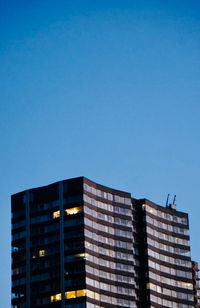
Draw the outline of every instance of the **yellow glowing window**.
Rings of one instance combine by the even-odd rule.
[[[77,290],[76,295],[77,293],[77,297],[87,296],[86,295],[86,289],[81,289],[83,290]]]
[[[143,204],[142,207],[143,212],[146,208],[146,204]]]
[[[75,298],[76,296],[75,291],[69,291],[65,293],[67,299]]]
[[[51,296],[51,302],[54,302],[62,300],[61,299],[61,293],[54,295]]]
[[[55,219],[59,217],[60,217],[60,211],[59,210],[54,212],[53,213],[53,218]]]
[[[76,254],[75,257],[77,258],[86,259],[86,255],[88,254],[85,253],[79,253],[81,254]]]
[[[69,215],[73,215],[78,213],[82,211],[82,208],[80,207],[72,207],[74,208],[65,209],[66,214]]]
[[[45,256],[45,250],[39,250],[39,256],[41,257]]]

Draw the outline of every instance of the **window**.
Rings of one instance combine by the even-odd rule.
[[[80,290],[77,290],[77,297],[86,296],[86,290],[84,289]]]
[[[61,293],[54,295],[51,296],[51,302],[54,302],[62,300],[61,299]]]
[[[55,219],[60,217],[60,211],[59,210],[54,212],[53,213],[53,218]]]
[[[86,259],[87,254],[85,253],[78,253],[80,254],[76,254],[75,257],[82,259]]]
[[[82,208],[80,207],[72,207],[74,208],[65,209],[66,214],[69,215],[73,215],[78,213],[82,211]]]
[[[81,290],[77,290],[65,292],[65,296],[67,299],[71,299],[73,298],[86,296],[87,291],[85,290],[87,289],[83,289]]]
[[[45,250],[39,250],[39,257],[41,257],[45,256]]]
[[[69,291],[65,293],[67,299],[75,298],[76,296],[75,291]]]

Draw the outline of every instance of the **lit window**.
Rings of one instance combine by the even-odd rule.
[[[51,296],[51,302],[54,302],[62,300],[61,299],[61,293],[54,295]]]
[[[45,250],[39,250],[39,256],[41,257],[45,256]]]
[[[88,254],[85,253],[79,253],[81,254],[76,254],[75,257],[83,259],[86,259],[86,255]]]
[[[65,292],[65,296],[67,299],[71,299],[73,298],[86,296],[87,290],[85,289],[81,289],[83,290],[78,290]]]
[[[82,211],[82,208],[80,207],[75,207],[73,208],[65,209],[66,214],[69,215],[73,215],[78,213]]]
[[[77,290],[77,291],[76,294],[77,292],[77,297],[87,296],[86,295],[86,289],[81,289],[83,290]]]
[[[75,291],[69,291],[65,293],[67,299],[75,298],[76,296]]]
[[[143,204],[142,207],[143,212],[146,208],[146,204]]]
[[[54,212],[53,213],[53,218],[55,219],[60,217],[60,211],[59,210]]]

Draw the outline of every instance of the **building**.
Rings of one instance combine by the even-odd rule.
[[[137,200],[131,197],[131,194],[97,184],[83,177],[58,182],[47,186],[28,190],[12,195],[12,308],[65,308],[109,308],[130,307],[134,308],[157,307],[189,308],[194,307],[195,301],[193,271],[190,255],[188,218],[187,214],[176,211],[174,204],[166,208],[157,205],[145,199]]]
[[[192,261],[193,275],[193,284],[194,288],[195,302],[195,308],[200,308],[200,295],[199,278],[198,274],[199,270],[198,267],[198,263],[194,261]]]
[[[189,229],[188,215],[176,210],[176,206],[172,204],[165,208],[145,199],[140,200],[133,200],[133,214],[135,217],[135,261],[136,277],[139,303],[139,307],[162,307],[183,308],[194,307],[194,298],[193,283],[192,266],[190,254]]]

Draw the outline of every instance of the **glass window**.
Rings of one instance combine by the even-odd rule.
[[[143,204],[142,206],[142,210],[145,211],[146,207],[146,204]]]
[[[82,207],[72,207],[74,208],[65,209],[66,214],[69,215],[73,215],[78,213],[82,211]]]
[[[45,250],[39,250],[39,256],[41,257],[45,256]]]
[[[76,295],[77,293],[77,297],[86,296],[86,289],[81,289],[83,290],[77,290]]]
[[[61,299],[61,293],[54,295],[51,296],[51,302],[54,302],[62,300]]]
[[[54,212],[53,213],[53,218],[55,219],[60,217],[60,211],[59,210]]]
[[[65,293],[67,299],[75,298],[76,297],[75,292],[76,291],[69,291]]]

